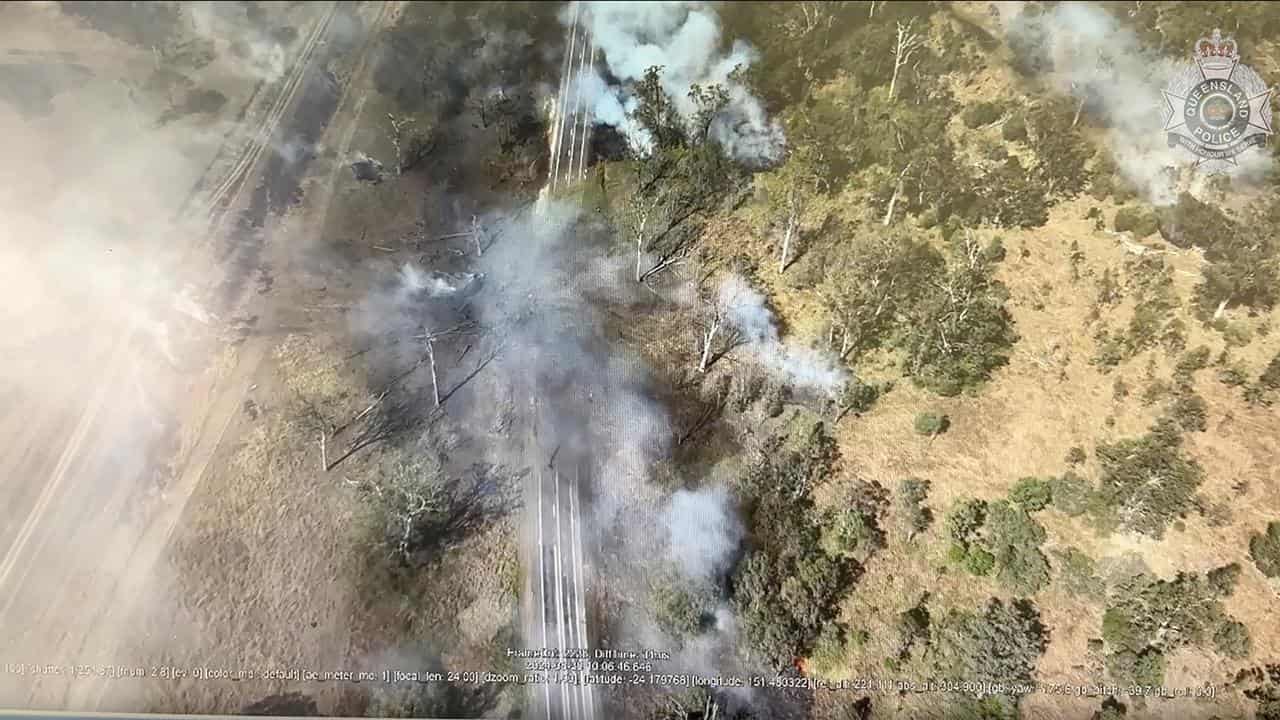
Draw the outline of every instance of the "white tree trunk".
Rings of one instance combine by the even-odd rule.
[[[476,215],[473,214],[471,232],[477,253],[477,257],[482,257],[483,251],[481,241],[481,229]]]
[[[789,252],[791,241],[798,223],[797,214],[793,204],[790,214],[788,218],[781,250],[781,255],[778,269],[779,275],[785,271],[789,257]]]
[[[429,360],[431,378],[433,389],[433,395],[435,406],[439,407],[441,403],[435,358],[433,346],[434,340],[428,338],[426,348]]]
[[[889,203],[886,214],[883,220],[882,225],[887,227],[891,223],[896,204],[900,197],[903,190],[903,186],[905,175],[911,167],[911,163],[908,163],[900,173],[892,196]]]
[[[716,318],[712,323],[708,330],[703,333],[703,345],[700,362],[698,368],[700,373],[705,373],[709,367],[714,339],[718,331],[720,324],[720,319]]]

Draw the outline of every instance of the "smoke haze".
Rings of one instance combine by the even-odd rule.
[[[1054,89],[1085,100],[1087,109],[1107,124],[1107,148],[1123,176],[1150,202],[1160,205],[1172,204],[1185,183],[1181,171],[1191,164],[1184,150],[1169,147],[1162,132],[1165,103],[1161,91],[1192,55],[1190,46],[1181,60],[1170,60],[1143,46],[1135,33],[1102,8],[1088,3],[1055,3],[1036,16],[1023,11],[1008,24],[1010,37],[1037,48],[1053,66],[1046,74]],[[1266,153],[1247,153],[1238,158],[1240,165],[1230,166],[1224,171],[1235,179],[1250,180],[1262,176],[1273,163]],[[1191,190],[1198,191],[1205,177],[1203,173],[1191,180]]]
[[[713,10],[700,4],[672,2],[638,3],[593,2],[584,4],[583,23],[596,47],[602,52],[609,74],[622,84],[613,86],[597,73],[585,78],[582,88],[598,122],[618,128],[636,148],[643,151],[650,146],[650,137],[628,117],[637,105],[625,86],[642,78],[649,67],[663,66],[662,85],[685,120],[692,118],[697,108],[688,95],[691,84],[720,85],[729,93],[729,104],[711,126],[712,135],[735,160],[752,165],[763,165],[780,159],[786,143],[780,126],[768,118],[761,104],[733,74],[737,67],[746,68],[758,60],[758,54],[747,42],[735,41],[727,53],[722,50],[721,24]],[[567,9],[563,19],[569,23],[572,17]]]

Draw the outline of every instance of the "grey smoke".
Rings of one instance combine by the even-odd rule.
[[[1107,146],[1121,173],[1153,204],[1171,204],[1184,186],[1183,170],[1191,164],[1183,150],[1168,147],[1162,130],[1164,101],[1161,92],[1171,77],[1180,71],[1180,61],[1170,60],[1143,46],[1138,37],[1104,9],[1088,3],[1056,3],[1035,17],[1021,12],[1008,24],[1010,36],[1037,44],[1053,64],[1047,78],[1059,92],[1087,98],[1091,111],[1101,116],[1108,125]],[[1260,176],[1272,164],[1268,155],[1254,152],[1239,158],[1240,164],[1226,171],[1233,177],[1245,180]],[[1196,191],[1204,178],[1202,174],[1194,178],[1189,189]],[[1184,58],[1190,59],[1191,47]]]
[[[742,528],[730,494],[724,486],[718,485],[697,491],[679,490],[671,496],[662,517],[670,543],[670,557],[689,579],[715,582],[718,577],[727,571],[742,537]]]
[[[773,313],[769,308],[765,296],[753,288],[742,277],[731,273],[722,280],[718,290],[718,303],[727,315],[727,321],[741,334],[749,349],[763,365],[786,378],[789,382],[797,386],[830,394],[836,392],[846,381],[846,372],[826,355],[814,349],[781,341]]]
[[[612,87],[594,72],[581,82],[597,122],[617,127],[639,151],[646,151],[651,142],[644,130],[628,117],[636,103],[624,85],[640,79],[651,66],[663,66],[662,85],[684,118],[690,119],[697,108],[688,95],[691,84],[723,86],[729,92],[729,104],[712,125],[712,134],[735,160],[760,166],[780,159],[786,144],[781,127],[769,119],[761,103],[732,75],[737,67],[745,68],[758,61],[758,54],[747,42],[735,41],[727,54],[721,50],[721,26],[713,9],[699,3],[665,2],[642,3],[584,2],[581,22],[603,57],[610,74],[624,84]],[[564,22],[571,22],[571,11],[565,10]]]

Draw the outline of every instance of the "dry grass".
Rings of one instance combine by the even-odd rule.
[[[1085,215],[1090,206],[1102,207],[1108,228],[1115,209],[1110,203],[1086,198],[1056,206],[1046,227],[1025,231],[980,231],[983,241],[1001,235],[1008,254],[998,273],[1011,292],[1009,307],[1021,338],[1010,361],[976,394],[943,399],[902,382],[863,417],[846,419],[835,431],[845,460],[835,484],[857,476],[894,489],[901,478],[916,476],[930,480],[935,526],[911,544],[891,533],[888,547],[868,563],[865,576],[843,607],[843,621],[871,633],[864,648],[852,650],[841,677],[890,676],[880,661],[891,653],[895,617],[929,591],[933,608],[974,607],[990,596],[1006,594],[989,578],[975,578],[946,564],[940,518],[960,497],[999,498],[1021,477],[1060,475],[1066,468],[1065,455],[1072,446],[1083,446],[1092,457],[1080,470],[1093,480],[1098,470],[1091,451],[1100,443],[1142,434],[1162,410],[1159,404],[1144,406],[1137,398],[1149,360],[1154,362],[1157,376],[1169,380],[1176,358],[1160,348],[1142,353],[1106,373],[1088,362],[1098,350],[1086,318],[1097,294],[1096,281],[1108,266],[1123,284],[1125,262],[1133,259],[1117,236],[1096,230]],[[1212,366],[1197,374],[1195,389],[1209,403],[1209,430],[1187,435],[1186,449],[1206,470],[1202,496],[1227,508],[1229,524],[1215,528],[1196,515],[1158,541],[1126,533],[1099,537],[1081,521],[1050,510],[1038,515],[1050,535],[1045,550],[1074,544],[1100,562],[1135,552],[1157,576],[1168,577],[1181,570],[1204,571],[1235,560],[1246,568],[1236,594],[1226,602],[1227,611],[1251,627],[1255,656],[1240,662],[1218,657],[1208,648],[1190,648],[1168,657],[1168,686],[1223,682],[1238,669],[1265,660],[1280,644],[1280,632],[1272,620],[1280,611],[1280,598],[1247,558],[1248,537],[1280,514],[1280,419],[1273,411],[1247,406],[1239,389],[1217,383]],[[1080,683],[1101,679],[1086,662],[1086,641],[1101,634],[1102,604],[1074,599],[1052,585],[1035,596],[1052,641],[1038,668],[1039,680]],[[1172,249],[1155,236],[1145,239],[1172,268],[1179,317],[1186,323],[1187,348],[1206,345],[1215,357],[1226,346],[1220,333],[1201,324],[1189,311],[1203,261],[1198,252]],[[815,339],[824,316],[812,290],[792,287],[761,259],[760,279],[785,327],[801,339]],[[1032,717],[1089,717],[1100,700],[1032,696],[1023,705]],[[770,257],[775,249],[746,223],[719,227],[710,239],[760,259]],[[1251,343],[1230,352],[1253,378],[1280,347],[1280,337],[1256,332]],[[1131,702],[1131,717],[1163,717],[1169,711],[1207,718],[1215,708],[1190,701],[1150,701],[1143,710]],[[912,425],[916,412],[939,411],[951,416],[951,431],[932,439],[915,434]],[[1131,290],[1118,306],[1102,309],[1100,323],[1122,330],[1135,308]],[[1086,256],[1073,283],[1068,258],[1073,240]],[[1233,313],[1256,330],[1276,326],[1276,313],[1256,319]],[[1112,390],[1117,377],[1124,378],[1133,394],[1117,401]],[[903,707],[921,707],[938,701],[913,697]],[[1219,699],[1218,712],[1240,701],[1232,697]],[[905,678],[927,670],[908,666],[899,671]],[[1232,489],[1242,479],[1249,485],[1243,495]]]

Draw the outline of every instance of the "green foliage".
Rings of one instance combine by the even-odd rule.
[[[1019,113],[1015,113],[1002,124],[1001,131],[1002,140],[1012,142],[1026,141],[1028,134],[1026,120],[1023,114]]]
[[[876,551],[884,547],[884,534],[879,525],[879,519],[888,505],[887,492],[879,484],[859,481],[845,486],[836,498],[836,507],[828,512],[822,539],[823,548],[831,556],[848,556],[863,562]]]
[[[1176,247],[1187,248],[1194,246],[1205,248],[1212,246],[1225,232],[1234,232],[1234,223],[1223,213],[1215,207],[1199,200],[1189,193],[1183,192],[1175,204],[1161,209],[1158,213],[1158,230],[1165,240]]]
[[[1207,572],[1207,579],[1211,587],[1219,596],[1224,597],[1231,595],[1237,586],[1242,569],[1239,563],[1233,562]]]
[[[991,124],[999,120],[1006,110],[1001,102],[981,101],[973,105],[967,106],[962,114],[962,119],[966,127],[971,129]]]
[[[1036,477],[1026,477],[1019,480],[1010,490],[1009,497],[1012,502],[1030,513],[1041,510],[1048,506],[1052,500],[1052,487],[1050,482]]]
[[[845,660],[850,639],[845,627],[839,623],[831,623],[823,628],[816,641],[809,659],[814,669],[820,674],[829,674],[835,671]]]
[[[1157,232],[1159,228],[1159,222],[1155,213],[1147,207],[1127,206],[1119,209],[1115,215],[1114,228],[1117,232],[1131,231],[1135,237],[1142,238]]]
[[[984,524],[987,510],[987,502],[977,499],[969,499],[958,502],[946,516],[945,525],[949,537],[962,548],[967,548],[971,541]]]
[[[1085,514],[1090,506],[1093,490],[1085,480],[1072,471],[1068,471],[1061,476],[1051,479],[1051,494],[1053,507],[1060,512],[1073,517]]]
[[[1280,390],[1280,352],[1270,360],[1258,379],[1258,385],[1266,390],[1271,391]]]
[[[1198,371],[1208,366],[1211,352],[1207,346],[1202,345],[1184,353],[1178,360],[1175,366],[1175,376],[1181,379],[1190,379]]]
[[[1048,561],[1039,549],[1046,537],[1044,529],[1024,510],[1007,502],[1001,501],[988,504],[983,543],[994,556],[997,580],[1006,587],[1018,593],[1031,594],[1042,588],[1048,583],[1049,575]]]
[[[652,591],[651,602],[656,622],[666,633],[680,640],[694,636],[707,628],[712,619],[710,611],[709,599],[701,596],[682,584],[682,580],[672,575],[656,585]]]
[[[897,649],[897,655],[899,659],[906,660],[909,656],[911,649],[916,646],[928,642],[931,617],[927,608],[921,603],[900,613],[896,621]]]
[[[785,667],[812,647],[822,629],[834,620],[839,599],[849,590],[859,570],[856,562],[827,554],[822,548],[820,518],[813,505],[811,489],[828,475],[836,459],[835,443],[820,422],[810,428],[772,439],[740,485],[748,505],[749,529],[755,545],[739,564],[733,580],[733,597],[746,639],[752,647],[777,668]]]
[[[980,547],[974,547],[965,553],[963,562],[966,570],[973,575],[978,576],[986,576],[990,574],[995,565],[995,556],[988,551]]]
[[[825,276],[818,288],[818,293],[838,330],[840,338],[840,356],[855,360],[865,352],[881,345],[909,311],[931,287],[930,278],[944,271],[945,259],[926,242],[898,228],[867,228],[866,232],[839,246],[839,254],[827,258]]]
[[[1256,533],[1250,537],[1249,548],[1250,556],[1260,572],[1267,577],[1272,578],[1280,577],[1280,521],[1271,521],[1267,526],[1265,533]]]
[[[1183,431],[1197,431],[1204,432],[1207,428],[1207,404],[1203,398],[1189,389],[1184,388],[1177,395],[1169,408],[1169,416]]]
[[[1035,178],[1044,189],[1046,195],[1069,198],[1078,195],[1090,182],[1091,174],[1086,168],[1093,155],[1092,147],[1072,123],[1075,109],[1073,103],[1060,98],[1042,104],[1031,113],[1029,119],[1034,138],[1033,142],[1039,161],[1035,169]]]
[[[1171,580],[1159,580],[1146,575],[1137,575],[1121,583],[1109,597],[1103,620],[1103,638],[1107,647],[1107,666],[1113,677],[1119,681],[1158,685],[1163,680],[1164,658],[1169,652],[1188,645],[1203,646],[1228,619],[1225,615],[1218,590],[1208,579],[1193,573],[1180,573]]]
[[[1247,626],[1238,621],[1226,621],[1219,626],[1213,637],[1214,649],[1221,654],[1233,658],[1243,658],[1249,655],[1252,649],[1251,637]]]
[[[931,625],[931,644],[935,651],[931,656],[939,677],[950,680],[985,681],[1007,683],[1030,683],[1037,662],[1047,646],[1047,633],[1040,619],[1038,608],[1030,600],[1015,600],[1008,603],[992,598],[980,613],[964,610],[952,609]]]
[[[955,259],[947,271],[909,311],[897,344],[903,352],[905,370],[917,384],[943,395],[954,395],[985,382],[995,369],[1007,363],[1011,349],[1017,338],[1012,319],[1005,307],[1008,296],[1007,288],[993,277],[994,267],[984,257],[975,239],[966,231],[956,244]]]
[[[1048,563],[1040,548],[1046,537],[1044,529],[1022,508],[1005,501],[987,503],[974,499],[957,502],[946,518],[947,531],[953,543],[949,557],[975,575],[985,575],[994,570],[997,580],[1004,586],[1019,593],[1032,593],[1047,585],[1049,572]]]
[[[1100,598],[1104,590],[1104,583],[1096,572],[1096,565],[1092,558],[1076,547],[1069,547],[1053,552],[1058,566],[1058,581],[1066,592],[1072,596],[1090,598]]]
[[[909,535],[913,536],[918,533],[925,531],[931,523],[933,518],[932,510],[923,504],[927,497],[930,486],[929,481],[916,478],[908,478],[901,481],[898,488],[898,506]]]
[[[891,389],[892,385],[888,383],[869,383],[856,376],[846,382],[841,392],[840,407],[842,412],[851,412],[858,414],[869,411],[874,405],[881,395]]]
[[[1102,470],[1099,490],[1100,508],[1112,515],[1115,525],[1159,539],[1169,523],[1185,514],[1194,505],[1194,495],[1204,476],[1204,471],[1195,461],[1186,457],[1182,451],[1180,435],[1169,420],[1161,420],[1144,436],[1100,445],[1096,451]]]
[[[929,412],[921,412],[916,415],[914,421],[913,426],[916,433],[920,435],[933,436],[941,434],[947,431],[950,426],[950,421],[948,415]]]

